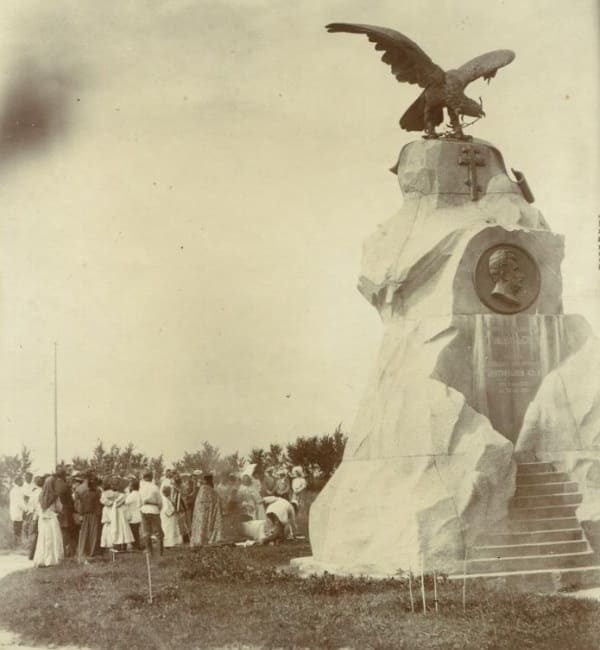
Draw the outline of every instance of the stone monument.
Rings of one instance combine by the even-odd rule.
[[[365,242],[359,290],[381,315],[384,335],[375,368],[351,431],[342,463],[311,507],[309,530],[313,556],[292,561],[304,573],[318,571],[391,576],[399,570],[430,570],[477,575],[555,574],[600,574],[591,544],[600,531],[600,346],[583,317],[563,314],[561,267],[564,248],[563,236],[551,232],[520,172],[511,181],[499,150],[490,143],[465,137],[458,119],[474,113],[460,96],[465,85],[479,76],[489,79],[515,55],[503,49],[477,57],[457,70],[443,72],[410,38],[386,28],[335,23],[328,30],[364,34],[380,49],[398,80],[419,84],[426,89],[400,121],[405,130],[426,130],[424,138],[405,145],[394,168],[404,199],[402,209]],[[452,129],[441,137],[434,131],[444,107],[450,113]]]
[[[514,496],[517,461],[568,461],[570,468],[579,466],[585,497],[600,478],[599,454],[590,448],[600,437],[600,376],[580,391],[586,363],[600,370],[600,346],[582,317],[563,314],[560,264],[563,256],[563,237],[552,232],[541,213],[526,200],[519,184],[509,178],[500,152],[490,142],[425,139],[407,144],[400,153],[396,174],[405,200],[402,209],[365,242],[359,290],[380,314],[383,324],[383,339],[376,366],[349,437],[343,461],[311,508],[309,533],[314,556],[293,561],[303,571],[383,575],[420,567],[457,573],[483,533],[497,528],[502,532]],[[584,502],[591,520],[600,514]],[[593,563],[586,545],[586,562]]]

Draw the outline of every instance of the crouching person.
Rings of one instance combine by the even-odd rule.
[[[150,553],[152,550],[151,538],[153,534],[157,539],[159,554],[163,555],[163,532],[161,524],[160,512],[162,501],[160,491],[157,485],[152,482],[153,475],[151,471],[144,471],[139,489],[141,505],[140,509],[141,513],[140,537],[146,551]]]
[[[281,497],[267,496],[263,500],[266,510],[266,516],[271,528],[269,532],[261,540],[261,544],[275,543],[279,543],[288,539],[293,539],[296,531],[295,505]]]

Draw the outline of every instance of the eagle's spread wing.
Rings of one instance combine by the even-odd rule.
[[[464,87],[481,76],[488,81],[495,76],[498,69],[511,63],[515,57],[515,53],[510,50],[496,50],[481,55],[469,61],[454,71],[459,77]]]
[[[398,81],[417,84],[424,89],[433,84],[442,83],[444,79],[444,71],[430,59],[430,58],[418,45],[402,34],[394,30],[382,27],[358,24],[332,23],[326,26],[328,32],[341,32],[361,34],[366,35],[371,42],[375,43],[375,50],[384,51],[382,61],[389,65]]]

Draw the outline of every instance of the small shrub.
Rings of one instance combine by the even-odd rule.
[[[10,520],[9,511],[7,506],[0,506],[0,550],[3,550],[11,548],[12,540],[12,523]]]

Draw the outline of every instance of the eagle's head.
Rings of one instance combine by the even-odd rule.
[[[481,117],[485,117],[485,112],[484,112],[481,104],[467,97],[464,97],[461,102],[459,107],[458,112],[463,115],[480,118]]]

